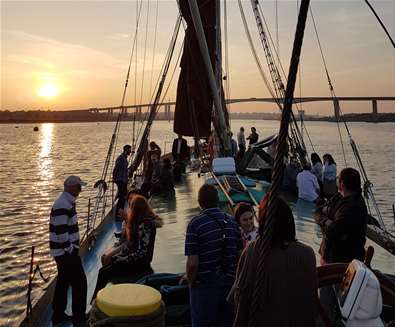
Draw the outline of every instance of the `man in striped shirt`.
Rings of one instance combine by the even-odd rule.
[[[186,270],[188,282],[190,286],[190,298],[192,327],[225,326],[233,326],[233,314],[232,309],[226,300],[227,296],[234,281],[238,260],[243,245],[239,228],[234,218],[221,211],[218,207],[218,193],[214,186],[205,184],[199,189],[198,200],[202,210],[199,215],[195,216],[188,224],[185,245],[185,254],[187,258]]]
[[[77,176],[68,176],[64,182],[64,190],[55,201],[52,208],[50,217],[49,232],[50,253],[55,259],[58,273],[53,302],[53,313],[52,320],[53,326],[72,319],[74,327],[86,325],[86,318],[85,314],[86,308],[87,284],[86,278],[79,253],[79,242],[80,238],[75,203],[76,199],[80,193],[83,185],[87,185]],[[70,285],[72,288],[72,308],[73,316],[72,318],[65,314],[65,310],[67,305],[67,292]]]

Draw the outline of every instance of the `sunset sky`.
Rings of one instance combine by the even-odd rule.
[[[59,110],[111,106],[116,106],[120,104],[136,21],[136,1],[25,1],[1,1],[1,110],[23,110],[43,109]],[[338,96],[395,96],[395,51],[364,1],[328,1],[312,1],[312,6],[331,76]],[[176,2],[159,0],[158,34],[155,57],[153,51],[156,0],[149,0],[149,13],[144,81],[144,87],[141,93],[148,0],[144,0],[138,36],[137,59],[137,93],[135,97],[135,69],[133,64],[126,103],[148,102],[152,94],[153,85],[156,80],[168,46],[178,11]],[[250,51],[240,16],[237,0],[228,1],[230,81],[231,97],[268,97],[269,93],[261,79]],[[328,96],[329,92],[310,16],[307,23],[301,62],[301,96]],[[282,62],[287,72],[295,27],[297,11],[297,1],[278,1],[280,52]],[[395,0],[371,1],[391,34],[395,38]],[[257,48],[266,69],[266,65],[249,1],[242,1]],[[256,103],[233,106],[232,111],[276,111],[273,105]],[[271,32],[275,36],[274,24],[275,10],[274,1],[261,1]],[[334,110],[328,102],[304,106],[308,113],[328,114]],[[371,111],[371,103],[348,103],[343,106],[344,112]],[[395,102],[379,103],[379,111],[395,111]],[[166,99],[174,100],[178,68]],[[175,62],[183,37],[182,29],[174,57]],[[296,95],[300,92],[297,86]],[[154,64],[151,71],[153,56]]]

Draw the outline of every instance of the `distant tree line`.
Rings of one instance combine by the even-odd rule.
[[[117,118],[117,112],[110,113],[108,112],[93,112],[86,110],[60,111],[46,111],[38,110],[36,111],[0,111],[0,123],[35,123],[52,122],[56,123],[79,122],[96,122],[115,121]],[[395,113],[380,113],[375,115],[371,113],[361,113],[357,114],[348,114],[344,115],[345,121],[389,122],[395,122]],[[231,114],[231,118],[236,120],[240,119],[247,120],[280,120],[280,113],[259,113],[255,112],[251,113],[248,112],[244,113],[237,112]],[[335,121],[334,117],[311,115],[305,115],[304,120],[325,121]],[[141,120],[145,118],[146,112],[134,115],[131,113],[126,114],[123,119],[128,121],[137,120]],[[158,120],[172,120],[174,116],[173,111],[168,114],[159,111],[156,118]],[[297,120],[299,118],[296,114]]]

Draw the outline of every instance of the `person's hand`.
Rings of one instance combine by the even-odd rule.
[[[318,211],[316,211],[313,216],[316,223],[320,225],[322,218],[322,213]]]
[[[188,280],[186,274],[184,274],[181,278],[178,284],[180,285],[184,285],[188,284]]]
[[[164,223],[163,220],[160,216],[156,215],[154,217],[155,226],[158,228],[164,227],[163,226]]]

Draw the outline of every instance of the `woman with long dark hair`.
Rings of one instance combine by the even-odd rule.
[[[328,153],[323,156],[324,165],[323,170],[323,176],[322,180],[323,186],[323,196],[329,199],[330,198],[337,193],[336,176],[337,178],[337,168],[336,163],[333,158],[331,154]]]
[[[318,154],[316,153],[312,153],[311,156],[311,171],[316,177],[320,184],[322,181],[323,176],[322,175],[323,171],[323,167],[322,162]]]
[[[260,325],[281,327],[296,326],[315,326],[316,312],[316,304],[318,303],[317,288],[316,260],[313,249],[296,240],[295,225],[292,211],[285,201],[278,197],[276,205],[277,209],[273,224],[272,237],[269,251],[265,259],[263,276],[257,276],[259,255],[256,241],[249,244],[242,254],[239,263],[232,296],[234,300],[236,315],[234,326],[240,327],[248,325],[253,293],[256,279],[264,279],[264,288],[259,301],[260,307],[257,312]],[[267,213],[268,195],[261,202],[259,210],[259,233],[262,238],[264,232]]]
[[[102,262],[105,264],[99,271],[97,283],[92,300],[96,298],[98,291],[105,287],[108,282],[112,279],[127,277],[135,279],[152,272],[150,264],[153,257],[157,223],[157,217],[150,207],[145,197],[138,195],[134,195],[129,207],[127,218],[125,225],[125,233],[126,239],[121,245],[102,258]]]

